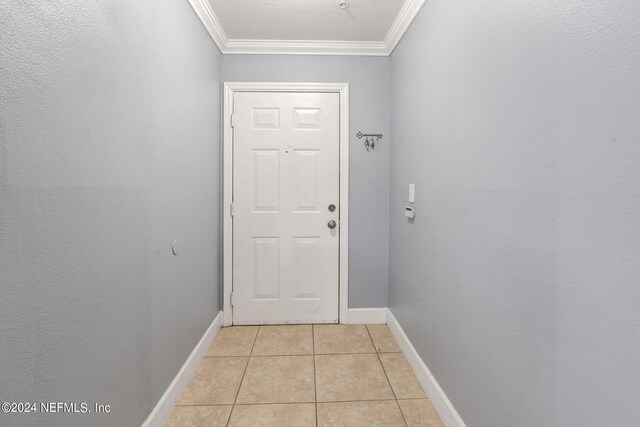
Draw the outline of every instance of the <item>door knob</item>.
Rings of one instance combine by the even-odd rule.
[[[335,229],[337,225],[336,221],[334,220],[330,220],[327,224],[328,228],[331,229]]]

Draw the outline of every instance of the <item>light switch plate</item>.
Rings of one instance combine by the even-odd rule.
[[[415,203],[415,186],[412,182],[410,185],[409,183],[409,203]]]

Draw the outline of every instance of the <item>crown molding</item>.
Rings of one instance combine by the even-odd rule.
[[[224,54],[288,54],[311,55],[344,55],[367,56],[389,56],[393,51],[427,0],[406,0],[383,41],[338,41],[316,40],[274,40],[252,39],[229,39],[211,6],[208,0],[188,0],[192,8],[219,49]]]
[[[210,4],[207,0],[188,0],[192,8],[221,52],[224,53],[224,48],[227,44],[229,40],[222,26],[214,12]]]
[[[331,55],[353,55],[384,56],[388,55],[384,42],[333,41],[319,40],[261,40],[239,39],[230,39],[226,45],[222,52],[226,54],[288,54]]]
[[[428,0],[406,0],[396,18],[390,28],[384,40],[385,47],[388,55],[390,55],[404,35],[419,12],[426,2]]]

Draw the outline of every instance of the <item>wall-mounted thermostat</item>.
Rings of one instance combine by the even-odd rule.
[[[405,213],[404,211],[405,216],[411,219],[414,219],[415,217],[415,213],[416,209],[415,206],[408,205],[406,206],[405,207]]]

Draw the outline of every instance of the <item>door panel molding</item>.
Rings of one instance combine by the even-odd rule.
[[[291,92],[336,93],[340,95],[339,105],[340,127],[339,135],[340,193],[340,203],[339,218],[340,228],[339,251],[339,323],[348,323],[348,261],[349,187],[349,83],[280,83],[244,82],[226,82],[224,86],[223,113],[223,238],[223,326],[229,326],[233,323],[232,306],[233,276],[233,207],[233,141],[232,116],[234,109],[234,92]],[[301,132],[313,132],[315,118],[311,112],[303,111],[298,118]],[[267,128],[275,125],[275,112],[262,112],[256,119],[258,124]]]

